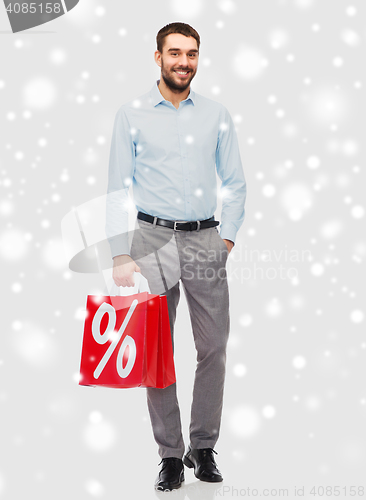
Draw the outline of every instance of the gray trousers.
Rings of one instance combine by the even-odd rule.
[[[180,280],[187,300],[197,356],[189,434],[192,448],[213,448],[218,440],[222,413],[226,357],[226,349],[230,326],[229,311],[229,294],[225,267],[228,255],[227,247],[215,227],[193,231],[176,231],[137,219],[131,247],[131,256],[139,266],[142,274],[148,280],[151,293],[167,296],[170,325],[174,353],[174,327],[180,294],[179,282]],[[185,450],[181,427],[180,411],[176,391],[176,383],[163,389],[146,388],[148,408],[155,440],[158,445],[158,452],[161,458],[170,457],[182,458]]]

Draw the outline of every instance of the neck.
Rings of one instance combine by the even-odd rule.
[[[181,91],[177,89],[172,89],[168,87],[165,83],[161,77],[160,80],[158,87],[163,97],[174,105],[178,104],[179,103],[183,100],[187,98],[190,92],[190,85],[188,88]]]

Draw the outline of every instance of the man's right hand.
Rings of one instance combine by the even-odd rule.
[[[133,277],[134,272],[141,272],[139,267],[132,258],[128,255],[120,255],[113,258],[113,280],[117,286],[128,286],[130,287],[136,285]]]

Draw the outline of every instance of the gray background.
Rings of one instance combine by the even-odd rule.
[[[340,487],[339,499],[352,497],[350,487],[363,485],[366,460],[365,437],[366,405],[365,375],[364,266],[366,251],[364,204],[364,152],[361,140],[365,129],[363,83],[365,7],[361,1],[305,0],[210,1],[206,0],[110,2],[83,0],[68,14],[28,32],[12,34],[4,8],[0,9],[1,195],[0,255],[2,267],[2,328],[0,358],[0,498],[62,499],[67,498],[156,498],[153,486],[160,460],[150,426],[144,389],[94,389],[77,385],[86,297],[103,289],[103,275],[71,273],[63,248],[60,221],[72,208],[106,193],[109,150],[114,116],[120,105],[148,91],[161,73],[153,58],[156,32],[168,22],[189,22],[202,36],[199,65],[192,89],[226,105],[236,124],[248,192],[245,221],[226,267],[230,278],[231,324],[223,418],[216,459],[225,481],[217,486],[200,482],[186,469],[186,484],[174,497],[207,498],[256,495],[244,489],[273,489],[271,496],[295,497],[294,488],[304,487],[303,498],[313,498],[310,487],[315,486],[320,496],[336,497],[335,485]],[[176,325],[176,364],[180,404],[186,445],[195,362],[195,352],[185,299],[182,293]],[[288,488],[288,495],[280,494],[279,488]]]

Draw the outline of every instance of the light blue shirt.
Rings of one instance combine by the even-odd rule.
[[[126,218],[128,211],[126,204],[126,194],[132,184],[136,209],[151,215],[170,220],[191,221],[208,219],[214,215],[217,207],[217,194],[216,171],[221,181],[222,211],[221,216],[220,237],[235,242],[237,232],[242,224],[245,216],[246,185],[234,123],[226,107],[222,104],[196,93],[191,89],[187,98],[180,102],[178,110],[171,102],[164,99],[158,87],[158,79],[149,92],[121,106],[116,113],[111,144],[107,196],[107,214],[106,231],[113,257],[129,251],[124,239],[119,236],[127,230]]]

